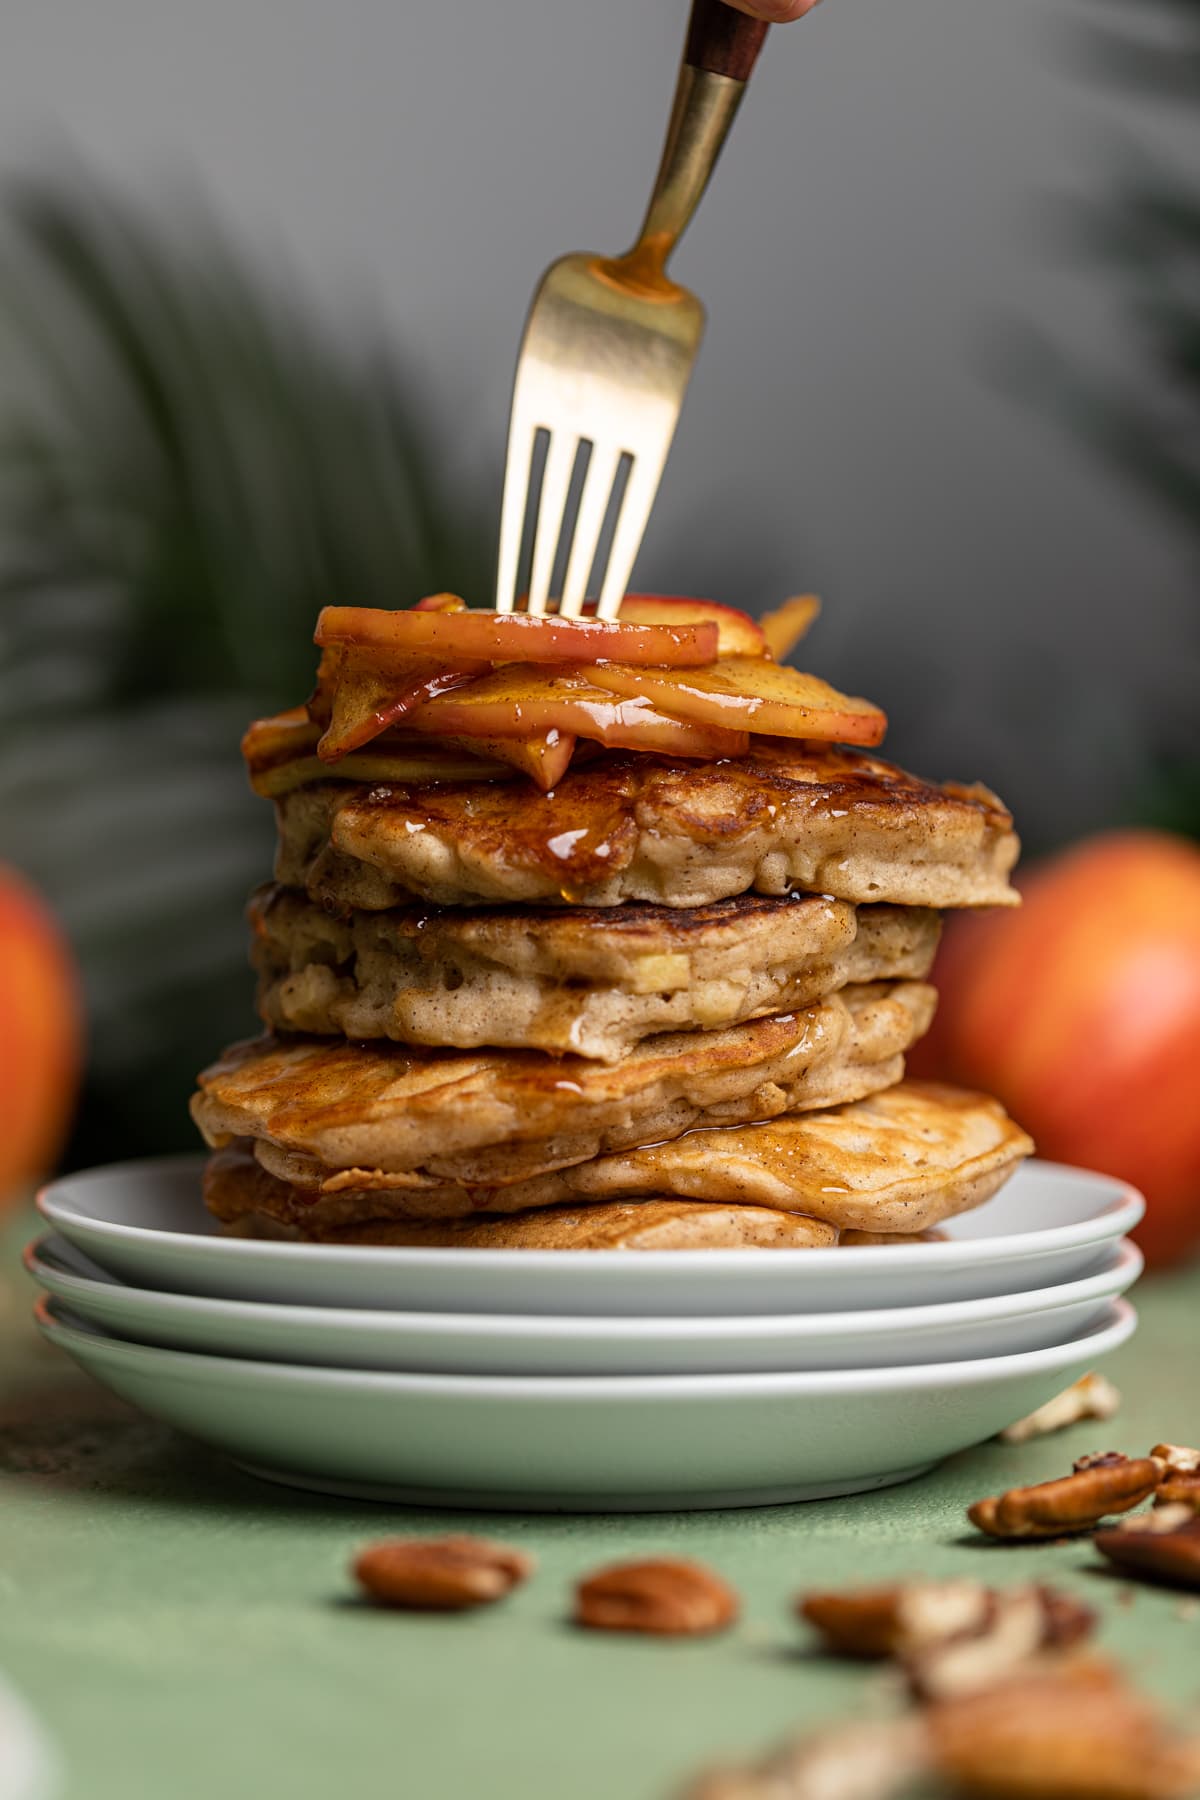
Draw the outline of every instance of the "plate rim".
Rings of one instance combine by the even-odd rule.
[[[71,1307],[71,1288],[81,1290],[84,1300],[94,1290],[145,1296],[165,1313],[185,1318],[220,1314],[245,1323],[280,1324],[287,1318],[302,1326],[331,1325],[364,1337],[376,1330],[397,1336],[417,1330],[437,1339],[463,1335],[485,1342],[524,1336],[553,1342],[591,1340],[621,1342],[635,1326],[640,1339],[666,1343],[705,1339],[717,1343],[731,1339],[769,1342],[781,1336],[804,1341],[993,1323],[1013,1318],[1034,1318],[1093,1300],[1117,1299],[1137,1282],[1144,1269],[1144,1257],[1134,1242],[1123,1237],[1114,1246],[1117,1261],[1103,1272],[1039,1288],[904,1307],[858,1308],[822,1313],[721,1315],[527,1314],[340,1307],[179,1293],[127,1283],[103,1270],[103,1280],[48,1266],[43,1253],[54,1256],[53,1234],[45,1234],[24,1247],[21,1263],[32,1280]],[[42,1277],[43,1268],[67,1291],[61,1294]]]
[[[716,1374],[521,1376],[358,1370],[179,1351],[123,1340],[85,1322],[63,1321],[55,1302],[43,1295],[34,1306],[34,1320],[47,1340],[71,1354],[71,1340],[97,1343],[108,1357],[135,1369],[149,1359],[163,1375],[187,1382],[213,1378],[214,1373],[252,1370],[256,1379],[283,1389],[315,1384],[333,1391],[368,1390],[448,1401],[486,1397],[493,1400],[571,1399],[576,1402],[681,1400],[773,1394],[835,1397],[895,1390],[975,1386],[1004,1375],[1018,1376],[1106,1356],[1130,1339],[1137,1325],[1137,1312],[1122,1296],[1109,1301],[1110,1319],[1102,1328],[1055,1346],[985,1358],[865,1369],[801,1371],[759,1371]]]
[[[230,1263],[271,1262],[281,1265],[311,1257],[316,1247],[327,1264],[344,1269],[361,1267],[365,1258],[376,1268],[516,1267],[537,1271],[576,1265],[585,1258],[587,1268],[633,1268],[666,1276],[714,1270],[718,1258],[736,1258],[739,1272],[765,1269],[816,1270],[827,1266],[827,1249],[645,1250],[546,1250],[510,1248],[336,1245],[173,1232],[102,1219],[71,1209],[61,1194],[68,1183],[122,1175],[139,1179],[193,1172],[198,1180],[207,1156],[203,1153],[183,1153],[171,1156],[135,1159],[70,1172],[43,1185],[34,1198],[39,1215],[69,1238],[71,1229],[131,1244],[168,1244],[177,1252],[210,1254]],[[1033,1169],[1085,1177],[1115,1190],[1107,1205],[1084,1221],[1014,1234],[1008,1241],[988,1237],[915,1244],[855,1246],[855,1267],[870,1273],[881,1268],[936,1269],[953,1251],[958,1267],[970,1267],[993,1259],[1000,1244],[1006,1259],[1016,1261],[1126,1236],[1145,1215],[1145,1199],[1137,1189],[1117,1176],[1033,1157],[1014,1172],[1011,1182]]]

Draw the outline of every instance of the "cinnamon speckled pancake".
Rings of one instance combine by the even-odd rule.
[[[825,1248],[837,1244],[837,1229],[797,1214],[753,1207],[652,1198],[641,1202],[553,1207],[530,1213],[436,1221],[381,1218],[316,1233],[323,1242],[364,1245],[540,1250],[794,1248]],[[285,1184],[266,1174],[244,1146],[216,1153],[205,1175],[205,1198],[211,1212],[240,1234],[298,1237],[304,1235],[303,1210]]]
[[[745,758],[696,765],[636,755],[612,755],[569,771],[551,795],[527,783],[362,787],[333,781],[299,789],[277,800],[280,842],[275,875],[281,883],[344,908],[387,909],[419,899],[441,905],[517,902],[611,906],[630,900],[691,908],[751,890],[778,896],[797,888],[859,903],[885,902],[936,908],[1017,903],[1007,877],[1019,851],[1010,815],[997,798],[980,786],[931,785],[864,751],[761,739]]]
[[[749,1022],[723,1031],[668,1034],[647,1040],[616,1066],[518,1051],[462,1052],[327,1040],[262,1038],[234,1046],[200,1076],[192,1114],[211,1147],[245,1136],[261,1141],[260,1161],[287,1180],[309,1160],[321,1166],[330,1179],[362,1185],[359,1172],[418,1190],[426,1185],[514,1183],[627,1146],[659,1142],[701,1125],[761,1119],[798,1107],[832,1105],[899,1080],[904,1049],[929,1027],[935,992],[923,983],[859,984],[795,1012]]]
[[[282,1030],[465,1048],[485,1046],[528,1048],[616,1062],[647,1036],[669,1031],[718,1028],[811,1003],[849,983],[924,977],[932,962],[940,929],[937,913],[927,908],[853,905],[821,895],[775,899],[748,894],[690,910],[631,903],[618,907],[396,910],[335,915],[294,891],[271,886],[255,895],[250,912],[260,1011],[267,1025]]]
[[[503,1187],[427,1183],[415,1187],[405,1177],[376,1172],[335,1173],[299,1158],[278,1166],[264,1143],[254,1146],[259,1161],[286,1184],[309,1233],[385,1217],[448,1218],[593,1202],[667,1197],[794,1211],[852,1232],[918,1234],[989,1199],[1034,1147],[1028,1136],[988,1096],[936,1084],[905,1082],[865,1099],[832,1109],[783,1116],[755,1125],[696,1130],[670,1142],[614,1154]]]

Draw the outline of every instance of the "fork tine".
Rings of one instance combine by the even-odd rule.
[[[562,617],[577,618],[581,615],[589,576],[597,551],[620,458],[620,452],[615,448],[595,444],[592,450],[579,503],[573,540],[563,586],[559,612]]]
[[[606,620],[617,619],[661,478],[667,446],[663,445],[656,455],[635,455],[626,485],[597,607],[597,617]]]
[[[547,449],[537,515],[527,609],[531,616],[542,616],[546,612],[550,586],[577,450],[577,441],[571,432],[558,430],[551,433]]]
[[[531,474],[536,425],[531,415],[514,399],[508,443],[501,512],[495,605],[498,612],[511,613],[515,607],[521,548]]]

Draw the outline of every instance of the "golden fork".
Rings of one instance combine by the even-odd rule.
[[[705,310],[697,297],[668,278],[665,265],[705,190],[768,28],[717,0],[693,0],[684,54],[660,167],[640,236],[627,254],[612,259],[587,253],[570,254],[550,266],[534,296],[515,376],[501,517],[496,606],[502,613],[514,610],[535,443],[540,432],[548,434],[534,535],[528,598],[529,614],[545,614],[556,559],[567,556],[558,613],[579,617],[610,510],[617,509],[596,612],[606,620],[617,615],[648,520],[704,327]],[[586,461],[573,531],[565,515],[578,460]]]

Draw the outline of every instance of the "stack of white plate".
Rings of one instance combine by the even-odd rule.
[[[615,1510],[759,1504],[855,1492],[911,1478],[1039,1405],[1131,1336],[1137,1317],[1121,1295],[1140,1274],[1141,1256],[1123,1235],[1141,1218],[1142,1199],[1119,1181],[1032,1161],[989,1204],[951,1223],[942,1242],[829,1250],[601,1252],[336,1247],[220,1237],[200,1205],[200,1157],[119,1166],[61,1179],[38,1200],[52,1233],[29,1248],[26,1266],[49,1295],[37,1308],[42,1331],[113,1392],[271,1479],[374,1499],[512,1509]]]

